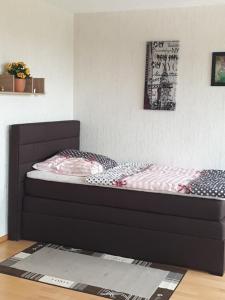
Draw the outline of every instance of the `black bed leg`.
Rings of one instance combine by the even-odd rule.
[[[224,270],[220,270],[222,271],[211,271],[208,273],[215,276],[219,276],[222,277],[224,274]]]

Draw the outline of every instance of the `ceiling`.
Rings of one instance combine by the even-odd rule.
[[[159,8],[176,7],[202,6],[210,5],[214,5],[225,4],[225,0],[45,0],[45,1],[63,8],[75,13],[101,12],[120,11],[134,10],[149,9]]]

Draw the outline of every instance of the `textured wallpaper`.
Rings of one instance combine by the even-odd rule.
[[[224,20],[225,6],[216,7],[167,9],[148,11],[112,13],[104,13],[76,15],[74,24],[75,50],[74,69],[75,73],[74,84],[75,91],[74,104],[74,117],[82,121],[81,138],[81,148],[87,150],[107,154],[118,160],[149,161],[187,167],[206,168],[225,168],[225,87],[210,87],[211,65],[211,52],[216,51],[225,51],[225,45],[224,41],[225,31]],[[154,40],[180,40],[180,54],[178,66],[178,80],[176,102],[176,111],[149,111],[143,110],[145,63],[146,42]]]

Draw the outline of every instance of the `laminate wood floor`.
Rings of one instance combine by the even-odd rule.
[[[60,288],[9,276],[0,274],[0,300],[53,300],[101,300],[106,299],[99,297]],[[225,276],[221,277],[211,275],[206,273],[194,271],[188,271],[181,283],[171,298],[171,300],[225,300]],[[0,244],[0,261],[1,261],[19,252],[33,244],[32,242],[26,241],[21,241],[17,242],[11,241],[7,241]]]

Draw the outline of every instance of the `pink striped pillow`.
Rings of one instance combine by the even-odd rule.
[[[33,165],[33,168],[42,171],[46,171],[63,175],[80,176],[88,176],[103,172],[104,170],[103,166],[99,163],[95,161],[90,161],[86,159],[82,158],[78,158],[70,157],[69,158],[57,155],[54,156],[42,162],[37,163]]]

